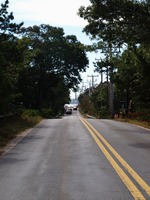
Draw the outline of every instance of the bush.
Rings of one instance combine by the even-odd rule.
[[[22,118],[27,117],[35,117],[40,116],[40,114],[38,110],[34,110],[33,109],[29,110],[25,110],[22,114],[21,117],[24,117]]]
[[[35,125],[39,122],[40,122],[42,118],[39,111],[38,110],[34,110],[33,109],[29,110],[26,110],[22,113],[21,118],[21,119],[25,121],[31,125]]]
[[[0,121],[0,147],[2,147],[6,145],[10,140],[16,137],[16,135],[29,128],[33,127],[41,121],[42,117],[39,116],[37,111],[26,110],[21,116],[22,117],[17,117],[2,119]]]
[[[128,116],[129,118],[134,119],[141,121],[150,121],[150,110],[142,110],[138,111],[134,113],[129,113]]]
[[[55,116],[54,112],[50,109],[42,109],[41,113],[42,117],[47,118],[53,118]]]
[[[108,117],[108,112],[107,108],[104,107],[102,108],[98,111],[96,112],[96,116],[101,119],[107,119]]]

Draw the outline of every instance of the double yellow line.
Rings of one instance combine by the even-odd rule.
[[[150,195],[150,186],[134,171],[127,163],[115,150],[102,136],[93,126],[84,119],[82,118],[80,118],[81,121],[90,133],[101,150],[119,176],[126,186],[134,198],[136,200],[146,200],[145,198],[139,190],[131,180],[128,176],[123,170],[117,163],[114,159],[114,158],[110,155],[109,150],[114,156],[127,171],[141,187],[145,190],[149,197]]]

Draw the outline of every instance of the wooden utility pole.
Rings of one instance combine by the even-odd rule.
[[[103,70],[104,69],[100,68],[100,73],[101,79],[101,83],[103,83]],[[101,59],[94,59],[98,61],[100,60],[101,62]]]
[[[114,67],[110,66],[110,76],[109,91],[109,99],[110,103],[109,101],[110,109],[110,116],[113,120],[114,116],[114,93],[113,78],[113,68]],[[111,61],[112,58],[112,43],[109,43],[109,55]]]
[[[112,118],[113,120],[114,116],[114,93],[113,78],[113,66],[110,66],[110,67],[107,72],[107,81],[109,93],[109,108],[110,118]],[[109,44],[105,44],[104,48],[102,49],[102,53],[108,53],[110,61],[111,62],[113,52],[114,53],[119,53],[120,51],[120,46],[114,46],[113,47],[112,42],[107,43]],[[109,84],[108,81],[108,73],[109,75]]]
[[[91,75],[89,76],[89,75],[87,76],[93,78],[92,79],[92,89],[94,86],[94,77],[98,77],[98,75]]]

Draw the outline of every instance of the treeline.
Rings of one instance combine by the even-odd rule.
[[[1,5],[0,12],[0,116],[6,116],[12,114],[19,114],[23,108],[26,109],[37,109],[41,112],[48,109],[49,114],[55,115],[62,111],[63,105],[69,101],[70,97],[70,89],[76,89],[81,80],[80,73],[84,71],[88,65],[88,58],[87,60],[85,49],[83,44],[77,40],[76,36],[72,35],[68,35],[66,36],[63,29],[59,27],[53,27],[49,25],[43,24],[39,26],[27,27],[23,27],[23,22],[19,24],[13,23],[14,18],[13,13],[8,13],[9,0],[7,0]]]
[[[150,120],[150,1],[148,0],[137,1],[133,0],[91,0],[91,5],[87,7],[80,7],[78,14],[89,23],[84,27],[84,32],[92,38],[97,40],[97,43],[87,48],[91,51],[96,50],[102,50],[103,56],[100,60],[95,63],[96,71],[106,76],[106,82],[101,83],[93,92],[90,97],[86,91],[78,97],[82,108],[85,112],[89,112],[100,117],[110,116],[109,112],[110,108],[110,103],[111,99],[114,107],[113,114],[120,114],[127,116],[136,116],[139,112],[138,116]],[[110,88],[113,84],[114,94],[109,94],[113,92]]]

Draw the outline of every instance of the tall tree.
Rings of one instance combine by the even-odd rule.
[[[57,88],[58,84],[58,80],[62,80],[67,88],[76,88],[81,79],[80,72],[84,71],[88,65],[88,60],[84,49],[84,45],[77,40],[76,36],[65,36],[62,28],[53,27],[49,25],[41,24],[43,25],[24,28],[22,30],[24,34],[23,39],[22,38],[23,43],[27,49],[24,55],[26,56],[26,67],[31,68],[35,72],[35,76],[31,77],[36,80],[36,84],[38,87],[38,108],[41,110],[45,100],[44,97],[44,90],[47,88],[47,94],[53,91],[48,89],[52,87]],[[45,86],[49,84],[49,88]]]
[[[22,57],[20,50],[19,52],[18,43],[18,39],[16,36],[20,28],[23,24],[23,23],[18,24],[10,22],[14,19],[12,11],[10,14],[7,10],[9,2],[10,1],[6,0],[4,4],[1,4],[0,13],[0,64],[0,78],[1,82],[0,87],[0,105],[1,105],[0,109],[0,113],[2,114],[7,113],[11,111],[10,106],[12,109],[12,105],[15,100],[15,86],[17,78],[19,72],[20,64]]]
[[[150,66],[149,58],[150,40],[150,1],[148,0],[108,0],[90,0],[91,4],[87,7],[81,6],[78,13],[81,18],[85,19],[88,23],[83,30],[87,34],[91,36],[92,38],[96,38],[98,42],[96,48],[104,48],[108,49],[109,53],[109,66],[114,65],[117,69],[116,77],[115,82],[118,90],[126,91],[126,96],[127,106],[130,98],[134,98],[137,104],[145,103],[144,107],[149,107],[149,103],[150,99],[148,83],[150,80],[149,72]],[[119,58],[119,62],[114,62],[112,54],[112,50],[114,45],[122,45],[122,49],[123,55]],[[141,91],[145,91],[141,94]],[[141,90],[137,89],[140,88]]]
[[[78,13],[80,17],[81,17],[88,21],[88,23],[83,30],[88,34],[95,38],[100,38],[104,41],[110,41],[115,43],[118,42],[123,43],[146,44],[150,44],[150,2],[145,0],[141,1],[129,0],[91,0],[91,5],[87,7],[81,6]]]

